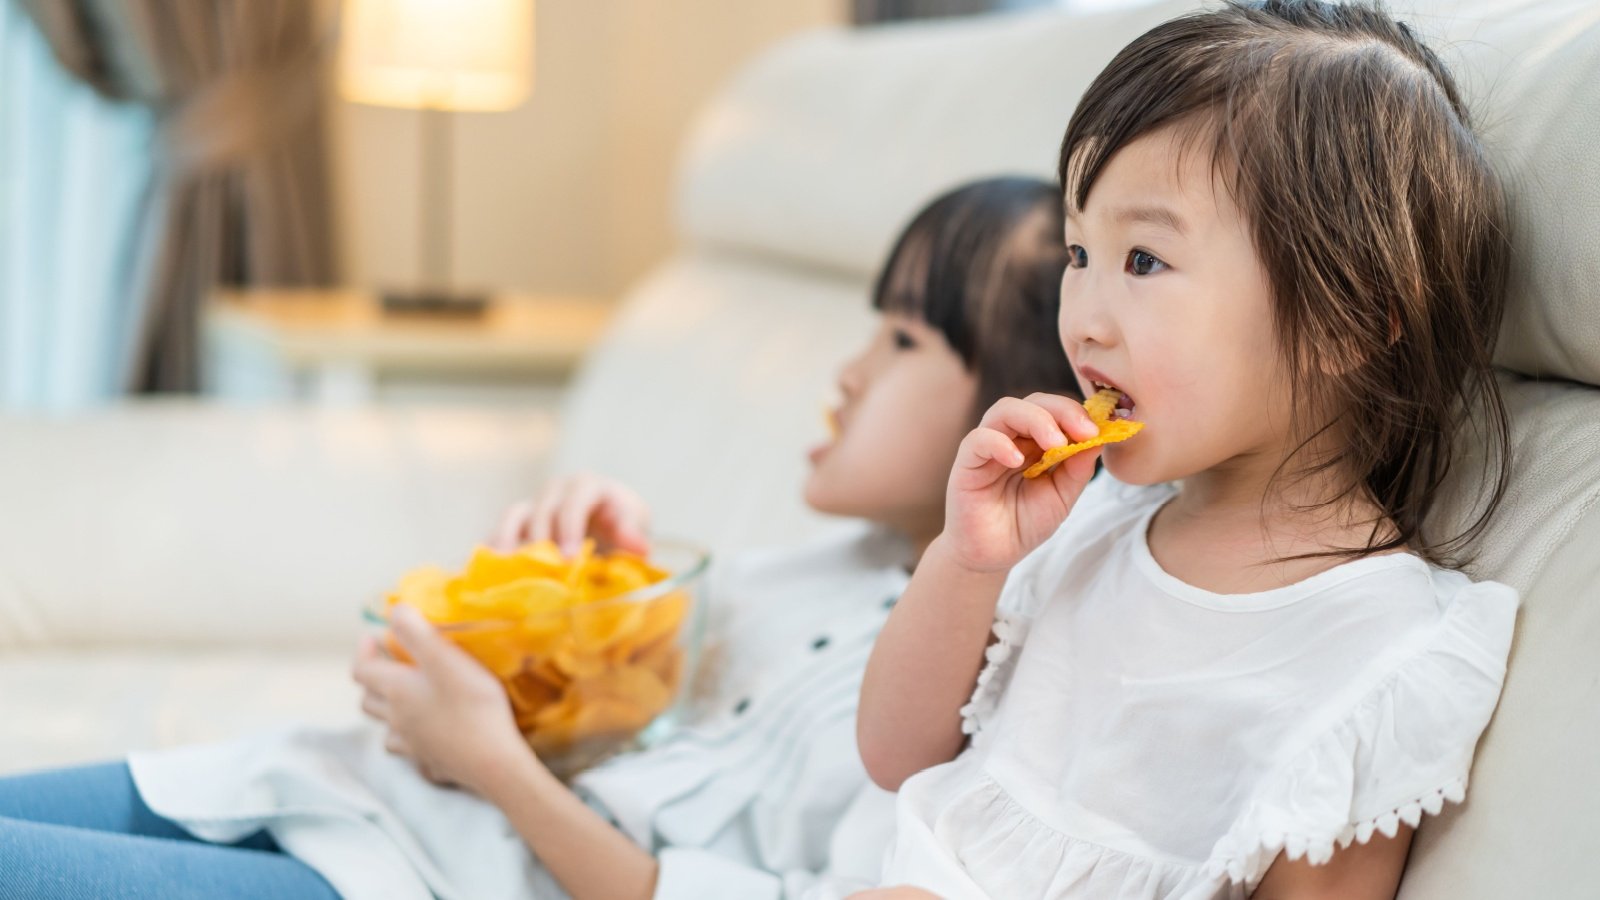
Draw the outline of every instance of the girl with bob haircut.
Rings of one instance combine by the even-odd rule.
[[[882,879],[893,896],[1077,898],[1392,898],[1420,817],[1464,798],[1473,753],[1500,695],[1519,599],[1507,585],[1471,581],[1458,566],[1502,498],[1508,459],[1506,416],[1489,363],[1502,311],[1509,246],[1504,196],[1447,69],[1408,27],[1371,5],[1272,0],[1232,3],[1160,24],[1125,47],[1091,85],[1068,124],[1059,159],[1069,263],[1062,282],[1059,334],[1083,392],[1118,390],[1122,415],[1144,423],[1132,439],[1076,455],[1036,480],[1021,474],[1046,449],[1097,434],[1081,403],[1049,393],[999,400],[964,441],[949,478],[945,522],[875,645],[862,692],[859,742],[870,775],[898,793],[897,836]],[[1480,504],[1460,529],[1435,531],[1428,517],[1445,474],[1458,464],[1456,440],[1486,444]]]

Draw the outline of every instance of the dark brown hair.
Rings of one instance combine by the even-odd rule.
[[[1064,220],[1057,186],[1029,177],[997,177],[969,183],[944,193],[922,209],[902,231],[878,277],[872,301],[875,309],[916,316],[938,330],[979,382],[974,422],[999,398],[1042,391],[1083,399],[1057,333],[1061,278],[1068,260],[1062,237]]]
[[[1066,204],[1079,211],[1111,156],[1138,137],[1171,125],[1185,147],[1198,142],[1210,155],[1213,173],[1245,216],[1272,289],[1274,325],[1294,396],[1297,475],[1332,473],[1343,487],[1327,504],[1363,496],[1382,508],[1365,545],[1303,556],[1353,556],[1406,547],[1441,565],[1461,565],[1463,550],[1482,530],[1504,495],[1510,453],[1506,413],[1490,363],[1500,321],[1510,249],[1504,191],[1469,125],[1469,115],[1444,64],[1409,28],[1374,5],[1288,0],[1230,3],[1154,27],[1122,50],[1090,86],[1069,123],[1060,153],[1059,174]],[[1468,437],[1469,421],[1485,444],[1486,497],[1464,529],[1434,542],[1419,532],[1456,455],[1452,441]],[[1337,437],[1337,451],[1316,456],[1312,448],[1324,437]]]

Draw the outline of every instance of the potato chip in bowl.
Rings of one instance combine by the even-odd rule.
[[[364,613],[369,625],[386,627],[390,607],[401,602],[415,607],[447,637],[494,673],[505,687],[518,727],[547,766],[566,777],[618,751],[655,742],[671,730],[682,715],[700,644],[708,553],[684,542],[657,541],[648,560],[622,550],[596,554],[592,540],[570,559],[547,540],[504,553],[479,547],[459,572],[424,566],[403,575],[394,589]],[[391,656],[408,659],[392,637],[384,643]]]

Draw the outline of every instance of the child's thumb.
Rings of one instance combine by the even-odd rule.
[[[430,665],[437,662],[446,649],[446,643],[433,626],[412,606],[401,603],[394,606],[390,618],[391,630],[401,646],[419,665]]]

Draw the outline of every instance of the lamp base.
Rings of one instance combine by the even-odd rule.
[[[442,316],[456,318],[480,317],[488,307],[489,298],[481,293],[460,292],[447,289],[404,289],[383,291],[380,299],[381,307],[386,314],[428,316]]]

